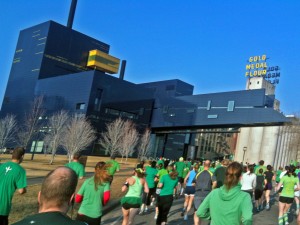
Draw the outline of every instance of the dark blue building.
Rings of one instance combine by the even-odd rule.
[[[288,121],[284,115],[273,109],[274,97],[266,95],[264,89],[258,90],[238,91],[197,95],[193,95],[193,86],[178,79],[139,84],[135,84],[113,76],[87,66],[89,51],[96,49],[104,53],[109,53],[109,45],[52,21],[49,21],[21,31],[18,42],[3,102],[1,115],[15,114],[20,122],[24,112],[28,111],[35,96],[44,96],[44,106],[48,115],[61,109],[67,110],[71,113],[81,113],[87,116],[99,132],[105,130],[105,124],[119,117],[130,119],[136,123],[140,131],[147,127],[152,129],[154,146],[152,155],[173,158],[190,155],[201,157],[205,157],[216,152],[215,156],[230,154],[239,128],[245,126],[280,125]],[[104,154],[103,150],[96,143],[87,151],[91,154]]]

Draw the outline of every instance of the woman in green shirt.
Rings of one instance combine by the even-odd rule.
[[[297,186],[296,190],[300,190],[299,181],[298,177],[295,173],[295,168],[294,166],[290,166],[287,171],[286,175],[283,176],[277,186],[277,190],[279,190],[282,184],[283,188],[281,194],[279,198],[279,210],[278,223],[279,225],[288,224],[288,217],[287,213],[294,199],[295,185],[297,185]]]
[[[134,170],[134,175],[126,179],[126,181],[122,187],[122,192],[123,192],[127,191],[126,195],[121,199],[122,210],[123,214],[123,220],[122,225],[129,225],[133,224],[133,222],[134,218],[138,211],[142,203],[141,196],[142,190],[144,187],[144,192],[148,194],[149,190],[146,180],[144,178],[144,173],[142,169],[138,168]]]
[[[75,219],[85,222],[90,225],[99,225],[101,222],[102,211],[102,207],[109,201],[110,195],[110,183],[109,185],[110,177],[107,171],[107,166],[105,162],[98,162],[95,167],[95,172],[94,176],[88,179],[84,182],[76,196],[75,203],[82,203],[78,211],[77,218]]]
[[[242,191],[239,182],[241,178],[243,168],[239,162],[233,162],[227,167],[225,176],[224,185],[212,191],[204,200],[200,205],[196,213],[197,216],[203,219],[211,219],[211,225],[240,225],[241,223],[245,225],[252,225],[252,209],[253,211],[252,202],[250,196],[248,193]]]

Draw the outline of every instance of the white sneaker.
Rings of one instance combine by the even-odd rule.
[[[154,218],[156,220],[158,216],[158,214],[156,212]]]
[[[188,215],[186,213],[184,216],[184,220],[187,221],[188,219]]]
[[[150,206],[153,206],[155,204],[152,202],[151,201]]]
[[[148,208],[146,207],[144,211],[146,214],[148,212]]]

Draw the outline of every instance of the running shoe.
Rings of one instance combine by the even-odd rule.
[[[266,205],[266,210],[269,210],[270,208],[269,204]]]
[[[156,212],[154,218],[156,220],[158,216],[158,214]]]
[[[148,208],[146,207],[144,211],[146,214],[148,212]]]
[[[185,208],[183,208],[181,212],[181,216],[184,216],[185,210]]]
[[[187,221],[188,219],[188,215],[186,213],[184,216],[184,220]]]
[[[151,201],[150,206],[153,206],[155,204],[152,202]]]

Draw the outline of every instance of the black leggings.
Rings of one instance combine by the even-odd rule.
[[[156,191],[156,187],[152,188],[149,188],[149,192],[148,192],[146,201],[146,205],[149,206],[151,202],[151,197],[155,197]]]
[[[0,215],[0,225],[8,225],[8,216],[4,216]]]
[[[159,225],[163,222],[167,222],[167,217],[173,202],[173,195],[168,195],[164,196],[158,196],[158,215],[156,222],[157,225],[159,224]]]
[[[101,216],[97,218],[92,218],[85,215],[83,215],[77,214],[76,220],[80,221],[85,222],[89,225],[100,225],[101,223]]]

